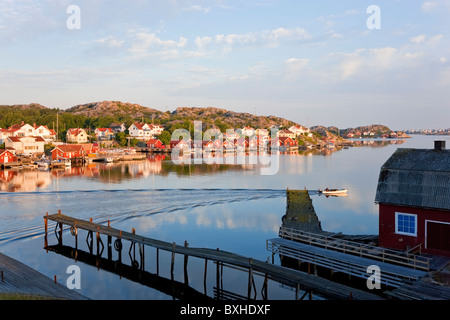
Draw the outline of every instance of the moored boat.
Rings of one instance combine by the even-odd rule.
[[[348,191],[348,189],[331,189],[327,188],[324,190],[319,189],[318,192],[325,195],[339,195],[346,194]]]

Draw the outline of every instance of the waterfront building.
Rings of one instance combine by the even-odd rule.
[[[165,148],[165,146],[162,142],[161,140],[157,139],[149,139],[147,142],[147,148],[152,149],[161,149]]]
[[[244,136],[250,137],[256,134],[254,133],[256,132],[254,128],[252,127],[247,126],[241,129],[241,134]]]
[[[83,145],[77,144],[67,144],[63,145],[59,145],[54,148],[51,152],[52,156],[52,160],[65,159],[69,159],[81,157],[85,155],[86,153],[85,149]]]
[[[187,140],[187,141],[183,139],[184,140],[172,140],[170,143],[170,148],[173,149],[175,148],[180,149],[192,148],[193,144],[191,139]]]
[[[435,141],[435,149],[412,149],[400,148],[385,162],[380,171],[375,201],[379,206],[379,240],[380,246],[399,250],[418,249],[426,253],[450,256],[450,150],[445,150],[445,141]]]
[[[9,150],[5,149],[0,149],[0,164],[4,164],[13,162],[17,161],[17,159],[13,153]]]

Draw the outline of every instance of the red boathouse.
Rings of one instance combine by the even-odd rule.
[[[413,149],[399,148],[386,162],[381,168],[378,183],[375,201],[379,206],[379,244],[383,247],[401,250],[406,250],[420,247],[421,252],[439,255],[450,256],[450,150],[445,150],[445,141],[435,141],[435,149]]]

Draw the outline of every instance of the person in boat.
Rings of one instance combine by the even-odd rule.
[[[329,190],[328,186],[325,190],[325,191],[329,191]]]

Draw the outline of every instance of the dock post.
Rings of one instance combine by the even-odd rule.
[[[250,267],[249,268],[248,289],[247,299],[250,300],[251,293],[252,289],[253,273],[253,270],[252,265],[253,261],[251,257],[249,260]]]
[[[58,245],[62,246],[62,238],[63,228],[63,224],[61,223],[57,223],[55,227],[55,233],[58,240]],[[57,230],[59,226],[59,231],[57,231]]]
[[[172,249],[171,262],[171,279],[174,280],[174,276],[173,271],[174,273],[174,267],[175,253],[174,249],[175,249],[176,244],[177,243],[173,242],[172,247],[173,251]]]
[[[110,235],[108,235],[107,238],[108,255],[108,260],[111,260],[112,258],[112,236]]]
[[[156,269],[157,269],[156,273],[159,277],[159,248],[156,248]]]
[[[206,278],[207,280],[207,265],[208,259],[205,259],[204,275],[204,294],[207,295]]]
[[[89,249],[90,254],[93,254],[93,235],[92,231],[89,231],[86,238],[86,242]]]
[[[140,264],[140,269],[141,271],[144,270],[144,251],[145,247],[140,242],[139,244],[139,248]]]
[[[46,249],[48,246],[48,212],[47,212],[45,217],[44,218],[45,232],[44,241],[44,245]]]
[[[261,292],[263,299],[264,300],[268,300],[268,275],[266,272],[265,274],[263,288]]]
[[[221,298],[220,281],[220,262],[218,261],[216,261],[216,280],[217,296],[217,300],[220,300]]]
[[[186,253],[184,256],[184,282],[187,286],[189,284],[187,268],[188,262],[188,256]],[[188,248],[188,244],[186,240],[184,243],[184,247],[187,248]]]
[[[104,248],[104,246],[100,236],[100,228],[98,225],[97,230],[97,235],[96,233],[97,242],[97,256],[101,256],[103,252]],[[100,244],[101,246],[101,251],[100,248]]]

